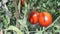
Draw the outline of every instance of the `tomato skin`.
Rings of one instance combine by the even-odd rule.
[[[21,0],[21,5],[24,6],[25,4],[24,5],[24,0]]]
[[[36,24],[38,21],[38,17],[39,13],[37,11],[33,11],[29,14],[28,18],[31,24]]]
[[[45,27],[49,26],[52,22],[52,15],[50,13],[46,12],[41,12],[39,15],[39,25]]]

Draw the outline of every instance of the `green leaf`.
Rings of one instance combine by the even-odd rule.
[[[60,2],[57,2],[58,6],[60,6]]]
[[[47,4],[43,3],[43,7],[46,7],[46,5]]]
[[[52,14],[55,14],[55,8],[54,10],[53,8],[49,10]]]
[[[4,30],[6,31],[7,30],[12,30],[16,32],[18,33],[16,34],[24,34],[22,31],[21,33],[21,29],[20,31],[17,27],[10,25],[12,26],[8,26],[10,27]]]

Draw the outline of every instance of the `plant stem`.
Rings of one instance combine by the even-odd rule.
[[[14,0],[15,8],[16,14],[16,18],[18,21],[19,17],[18,8],[17,4],[17,0]]]
[[[14,0],[15,9],[16,13],[15,11],[16,15],[16,19],[17,21],[19,18],[19,14],[18,9],[17,0]],[[16,28],[17,27],[18,29],[18,24],[16,20]]]

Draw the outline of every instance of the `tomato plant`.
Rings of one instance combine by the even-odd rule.
[[[60,34],[60,1],[59,0],[6,0],[4,1],[4,0],[0,0],[0,34],[48,34],[49,33],[49,34]],[[47,11],[47,12],[43,12],[43,11]],[[28,16],[28,20],[27,20],[27,16]],[[33,10],[32,12],[31,10]],[[49,14],[48,12],[50,12]],[[54,17],[52,18],[52,16]],[[52,21],[54,22],[52,23]],[[29,16],[28,13],[29,13]],[[40,11],[42,11],[40,12]],[[51,13],[51,14],[50,14]],[[51,14],[52,14],[52,15]],[[52,20],[53,19],[53,20]],[[28,20],[29,20],[29,21]],[[48,26],[48,27],[47,27]]]
[[[39,15],[39,22],[40,26],[46,27],[50,25],[52,22],[52,15],[50,13],[46,12],[41,12]]]
[[[37,11],[33,11],[29,14],[28,18],[31,24],[36,24],[38,21],[38,17],[39,13]]]

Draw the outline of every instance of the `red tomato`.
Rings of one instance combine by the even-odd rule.
[[[52,22],[52,15],[50,13],[46,12],[41,12],[39,15],[39,22],[40,26],[46,27],[50,25]]]
[[[21,0],[21,5],[24,6],[24,0]]]
[[[33,11],[29,14],[28,18],[31,24],[36,24],[38,21],[38,17],[39,13],[37,11]]]

